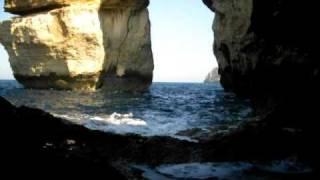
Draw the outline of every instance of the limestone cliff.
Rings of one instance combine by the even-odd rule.
[[[206,77],[204,81],[204,83],[207,83],[218,82],[220,81],[220,77],[217,66],[216,68],[215,68],[211,71],[209,73]]]
[[[320,67],[316,51],[316,46],[319,29],[314,20],[316,16],[315,3],[292,0],[231,0],[227,1],[221,0],[203,0],[206,5],[215,12],[215,18],[213,26],[215,38],[214,51],[217,58],[221,75],[221,82],[226,89],[232,90],[239,94],[251,97],[257,105],[264,108],[268,106],[272,107],[277,103],[286,102],[306,95],[316,91],[316,87],[319,82],[319,73]]]
[[[104,81],[106,85],[105,88],[136,89],[144,89],[152,83],[153,69],[153,58],[151,46],[150,25],[148,9],[146,9],[147,1],[133,1],[131,0],[126,2],[129,8],[118,8],[125,4],[124,1],[116,1],[119,3],[110,3],[113,1],[107,1],[103,5],[100,11],[100,20],[103,32],[103,37],[105,52],[107,52],[105,58],[104,68],[107,73]]]
[[[208,7],[215,12],[215,17],[213,28],[215,37],[214,50],[219,66],[219,71],[221,75],[221,82],[225,89],[234,91],[239,95],[245,96],[250,98],[258,115],[271,114],[272,118],[268,121],[261,123],[273,124],[283,128],[296,128],[304,131],[313,136],[318,136],[317,123],[319,116],[317,105],[320,99],[319,88],[320,80],[319,69],[320,71],[319,55],[316,51],[317,48],[319,29],[318,23],[314,20],[317,16],[316,2],[307,1],[303,2],[295,0],[203,0]]]
[[[153,61],[151,45],[149,15],[146,8],[149,2],[145,0],[140,1],[132,0],[121,1],[117,0],[36,0],[29,1],[12,0],[5,0],[5,11],[21,15],[0,23],[0,41],[5,47],[8,52],[11,65],[17,80],[28,88],[48,88],[82,90],[93,90],[104,84],[111,87],[122,88],[128,84],[127,89],[146,89],[152,81]]]

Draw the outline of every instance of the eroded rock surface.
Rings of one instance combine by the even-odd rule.
[[[288,101],[305,97],[311,93],[315,98],[318,93],[316,89],[319,82],[319,63],[315,45],[319,30],[313,19],[316,15],[316,3],[303,3],[297,0],[274,0],[270,1],[252,0],[204,0],[205,4],[216,13],[213,27],[215,38],[214,51],[217,58],[221,75],[221,83],[227,89],[252,98],[258,109],[268,109],[273,108],[275,104],[281,103],[290,104]],[[297,105],[300,103],[292,102]]]
[[[314,20],[317,11],[315,2],[303,2],[295,0],[202,0],[211,10],[215,12],[215,17],[213,28],[215,37],[214,50],[219,66],[219,71],[221,75],[221,83],[226,90],[231,90],[239,95],[249,97],[252,101],[257,115],[261,117],[268,116],[267,118],[261,118],[256,124],[261,128],[256,127],[252,128],[252,131],[259,129],[260,133],[265,133],[264,137],[260,137],[258,141],[264,143],[269,140],[263,138],[274,132],[274,129],[269,129],[270,126],[281,128],[290,132],[304,132],[306,136],[293,138],[296,143],[301,140],[302,144],[312,137],[320,136],[317,127],[317,123],[319,116],[317,105],[320,99],[319,90],[320,78],[319,71],[320,69],[319,56],[316,51],[318,38],[319,28]],[[303,154],[307,156],[312,154],[316,156],[314,152],[310,152]],[[248,133],[250,130],[246,127],[243,132]],[[284,138],[286,135],[278,135],[277,138]],[[301,145],[307,149],[308,146]],[[230,144],[236,144],[236,141]]]
[[[151,46],[150,25],[148,9],[146,9],[147,1],[138,1],[142,4],[133,4],[137,1],[128,1],[127,7],[119,8],[120,3],[111,3],[109,0],[103,5],[100,11],[100,19],[104,37],[103,35],[104,46],[106,54],[105,58],[104,69],[106,73],[104,81],[106,88],[135,89],[144,89],[149,86],[152,81],[153,73],[153,58]]]
[[[71,0],[67,1],[57,0],[36,0],[30,1],[9,0],[5,2],[5,11],[21,15],[0,23],[0,41],[8,51],[10,63],[16,79],[26,87],[35,88],[48,88],[82,90],[94,90],[102,85],[118,89],[146,89],[152,81],[153,65],[153,59],[151,45],[149,16],[146,7],[150,1],[145,0],[141,1],[131,0],[124,1],[114,0]]]

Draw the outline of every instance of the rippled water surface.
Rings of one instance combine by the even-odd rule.
[[[147,179],[158,180],[179,180],[183,179],[198,180],[210,180],[208,179],[217,180],[282,180],[286,179],[290,180],[295,179],[311,179],[308,175],[312,170],[307,166],[303,164],[296,162],[288,160],[283,160],[279,161],[274,161],[262,163],[236,162],[191,163],[187,164],[171,164],[161,165],[157,167],[152,167],[144,165],[133,165],[132,167],[143,172],[143,176]]]
[[[154,83],[148,92],[142,93],[106,92],[100,90],[96,92],[90,93],[66,91],[44,90],[36,90],[24,89],[15,81],[0,81],[0,94],[18,106],[23,105],[43,109],[53,114],[84,125],[89,128],[118,133],[135,133],[147,136],[158,135],[168,135],[178,137],[177,133],[190,129],[196,128],[205,131],[210,127],[220,124],[228,124],[240,121],[250,116],[251,110],[247,101],[237,98],[231,93],[224,92],[220,84],[166,83]]]

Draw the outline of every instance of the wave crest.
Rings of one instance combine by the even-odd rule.
[[[110,115],[110,116],[105,118],[97,116],[95,117],[90,118],[91,121],[96,121],[105,123],[115,125],[123,125],[140,126],[147,126],[147,123],[143,120],[137,118],[133,118],[133,114],[131,113],[126,114],[122,114],[115,112]]]

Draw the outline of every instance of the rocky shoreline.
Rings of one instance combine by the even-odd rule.
[[[130,179],[141,177],[128,169],[130,163],[140,163],[152,166],[170,163],[233,161],[248,161],[263,162],[290,158],[307,164],[314,169],[311,173],[289,178],[283,177],[278,179],[318,179],[319,175],[318,149],[316,139],[319,135],[318,125],[319,113],[317,105],[319,101],[320,66],[315,44],[319,32],[315,20],[316,2],[303,2],[296,0],[232,0],[228,1],[218,0],[202,0],[216,14],[213,28],[215,35],[214,51],[218,61],[221,83],[227,91],[235,92],[239,96],[249,97],[254,107],[256,117],[245,121],[237,125],[224,127],[216,127],[206,136],[197,137],[198,143],[183,141],[167,137],[143,137],[136,135],[119,135],[90,130],[62,119],[56,118],[40,110],[24,107],[14,107],[4,99],[0,98],[0,112],[3,116],[3,157],[6,169],[17,170],[33,169],[30,173],[44,171],[59,173],[68,169],[69,173],[101,173],[118,178]],[[147,9],[148,1],[117,1],[111,4],[104,0],[84,5],[81,0],[74,4],[68,1],[70,5],[47,10],[44,14],[18,17],[0,24],[0,40],[9,52],[11,64],[16,75],[41,77],[52,72],[64,77],[91,74],[97,72],[111,73],[115,77],[126,77],[127,73],[148,81],[145,86],[136,85],[138,87],[147,87],[152,79],[153,64],[150,39],[150,25]],[[57,28],[46,31],[38,27],[47,27],[47,23],[32,26],[36,21],[47,22],[49,18]],[[27,9],[53,7],[45,3],[27,4]],[[8,6],[16,1],[8,0],[6,7],[8,11],[19,12],[19,6]],[[80,22],[72,19],[84,14],[90,17],[87,22]],[[48,51],[53,48],[58,51],[51,54],[48,62]],[[10,32],[21,32],[22,36],[18,38]],[[54,4],[60,4],[59,0],[53,0]],[[94,26],[86,26],[90,21]],[[65,49],[65,44],[73,48]],[[49,36],[39,36],[44,34]]]
[[[2,119],[4,128],[3,132],[5,136],[4,142],[5,152],[3,155],[4,163],[10,164],[5,169],[34,169],[58,173],[64,172],[66,167],[70,173],[79,169],[86,169],[86,171],[79,173],[103,173],[109,176],[120,177],[127,179],[142,175],[135,175],[129,164],[143,164],[151,166],[166,164],[200,162],[235,162],[239,161],[252,162],[263,162],[273,160],[279,160],[293,157],[300,161],[312,165],[318,162],[314,162],[313,157],[316,153],[315,149],[307,148],[313,146],[305,139],[310,137],[306,134],[296,129],[285,129],[272,122],[272,114],[258,120],[254,119],[233,127],[218,127],[208,136],[199,138],[199,143],[184,141],[168,137],[144,137],[132,134],[124,135],[120,135],[91,130],[62,119],[56,118],[40,110],[26,107],[20,107],[16,108],[4,99],[0,97],[0,114],[6,114],[6,118]],[[303,175],[310,178],[310,173]],[[14,127],[14,132],[9,128],[5,127]],[[30,171],[31,174],[36,172]]]

